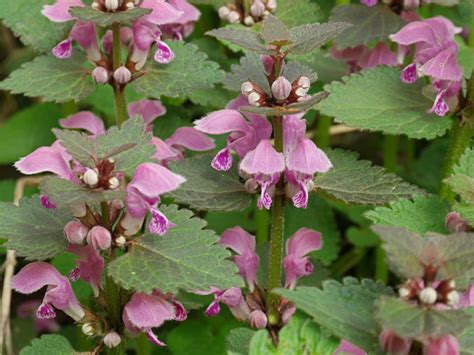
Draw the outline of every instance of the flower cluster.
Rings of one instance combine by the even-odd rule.
[[[218,12],[221,19],[227,21],[232,24],[241,23],[250,26],[265,19],[268,14],[274,12],[277,7],[277,0],[250,0],[250,6],[248,9],[244,6],[244,2],[240,0],[235,1],[219,8]]]
[[[131,81],[145,65],[152,47],[156,43],[155,61],[161,64],[170,63],[176,55],[162,39],[164,38],[181,39],[192,32],[194,22],[200,17],[200,12],[185,0],[128,0],[100,0],[92,2],[92,7],[98,11],[111,12],[122,12],[137,7],[148,9],[150,13],[133,22],[132,27],[122,27],[120,34],[122,45],[129,50],[126,64],[114,70],[112,60],[112,30],[107,31],[101,40],[101,49],[99,45],[96,27],[92,22],[78,20],[71,15],[70,10],[75,7],[85,7],[84,3],[80,0],[58,0],[52,5],[45,5],[42,13],[52,21],[57,22],[76,21],[67,39],[59,43],[52,51],[53,55],[62,59],[72,57],[74,41],[85,51],[88,60],[96,66],[91,75],[98,84],[115,83],[123,85]]]
[[[434,112],[437,116],[444,116],[450,109],[447,100],[454,97],[459,93],[461,86],[462,74],[462,70],[457,61],[458,48],[453,36],[461,32],[461,28],[456,28],[450,21],[443,17],[436,17],[421,21],[412,22],[404,27],[397,33],[390,36],[391,40],[402,46],[406,46],[415,45],[414,59],[412,64],[405,67],[401,73],[401,80],[408,84],[415,82],[419,77],[426,76],[431,79],[432,86],[436,94],[435,100],[430,112]]]
[[[256,244],[254,237],[238,226],[225,231],[220,238],[219,244],[228,248],[235,253],[233,259],[239,270],[239,274],[245,282],[247,287],[247,294],[243,294],[241,289],[235,287],[225,290],[213,288],[209,291],[200,291],[199,294],[204,295],[213,294],[214,300],[205,311],[207,316],[216,316],[220,311],[220,303],[227,305],[234,316],[241,321],[247,322],[254,328],[266,328],[268,323],[264,289],[258,285],[257,275],[260,259],[255,250]],[[283,267],[286,275],[285,282],[285,288],[293,289],[300,278],[310,275],[313,271],[313,266],[307,254],[322,248],[322,239],[320,233],[304,228],[302,228],[286,241],[286,255],[283,260]],[[286,324],[296,310],[292,304],[282,298],[278,308],[282,325]]]

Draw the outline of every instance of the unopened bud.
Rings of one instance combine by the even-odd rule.
[[[246,16],[244,20],[244,24],[248,26],[251,26],[255,24],[255,22],[252,16]]]
[[[104,68],[99,66],[100,67],[96,67],[92,72],[92,76],[95,82],[96,82],[99,84],[106,84],[109,80],[109,74],[108,70]]]
[[[120,84],[124,84],[128,83],[131,79],[131,73],[129,69],[124,66],[120,66],[114,73],[114,79]]]
[[[230,12],[227,17],[228,21],[233,24],[236,23],[240,22],[241,17],[240,14],[236,11],[230,11]]]
[[[98,9],[100,5],[99,4],[98,2],[94,1],[91,5],[92,8],[94,9]]]
[[[425,346],[423,354],[428,355],[453,354],[459,354],[459,349],[460,347],[457,338],[452,335],[445,335],[432,341],[431,340],[427,346]],[[441,351],[442,348],[442,353]]]
[[[305,89],[309,89],[311,84],[311,82],[309,78],[305,76],[303,76],[298,79],[298,86],[299,86]]]
[[[261,96],[257,92],[253,92],[249,94],[248,99],[250,105],[258,107],[259,105],[260,107],[260,102]]]
[[[110,11],[114,11],[118,9],[119,5],[119,0],[105,0],[105,5],[106,9]]]
[[[108,250],[111,246],[111,233],[105,228],[101,226],[94,226],[89,232],[87,236],[87,243],[97,250]]]
[[[426,304],[433,304],[436,302],[437,298],[437,294],[436,290],[431,287],[426,287],[420,292],[419,297],[420,301]]]
[[[298,87],[300,88],[296,89],[295,93],[299,98],[304,97],[307,95],[308,91],[309,90],[302,87]]]
[[[262,17],[265,11],[265,6],[260,0],[256,0],[251,6],[250,8],[250,12],[252,16],[258,17]]]
[[[241,88],[241,90],[242,94],[247,95],[248,95],[254,91],[254,87],[252,83],[247,81],[247,82],[242,83]]]
[[[128,2],[126,5],[127,9],[131,9],[135,8],[135,6],[133,2]]]
[[[412,345],[412,340],[408,338],[402,338],[392,331],[386,329],[381,332],[379,337],[379,341],[382,349],[387,353],[392,354],[408,354],[410,349]]]
[[[420,0],[404,0],[403,2],[403,6],[405,11],[413,11],[417,9],[420,5]]]
[[[268,10],[272,11],[276,10],[277,6],[277,1],[275,0],[268,0],[266,6]]]
[[[87,236],[88,232],[89,231],[87,227],[79,221],[74,220],[69,222],[68,222],[64,228],[64,233],[68,241],[72,244],[82,244]]]
[[[113,177],[109,179],[109,189],[114,190],[118,188],[120,184],[120,183],[119,179],[117,177]]]
[[[459,302],[459,298],[460,298],[459,294],[457,291],[453,290],[447,294],[447,304],[450,305],[455,305]]]
[[[258,191],[259,185],[257,181],[253,178],[249,178],[251,179],[246,180],[245,185],[244,185],[247,192],[252,194],[257,192]]]
[[[84,203],[80,203],[78,204],[70,205],[69,208],[70,211],[73,216],[79,218],[86,216],[87,212],[87,208],[85,204]]]
[[[109,348],[113,348],[118,346],[121,342],[121,338],[119,334],[118,333],[114,331],[111,331],[107,333],[103,340],[104,344]]]
[[[230,14],[230,10],[227,6],[223,6],[219,8],[218,13],[219,17],[223,20],[225,20],[227,19],[229,14]]]
[[[250,314],[249,318],[251,327],[258,329],[262,329],[266,328],[268,321],[266,314],[260,310],[255,310],[250,313]]]
[[[93,336],[94,334],[94,328],[90,323],[86,323],[82,325],[82,332],[87,336]]]
[[[125,246],[126,242],[126,238],[123,236],[121,236],[117,238],[116,237],[115,242],[119,248],[121,248]]]
[[[281,319],[283,324],[286,325],[290,320],[293,315],[296,311],[296,307],[292,306],[288,308],[283,312]]]
[[[456,287],[456,283],[455,280],[450,280],[448,284],[449,287],[453,289]]]
[[[401,287],[398,291],[400,297],[402,298],[407,297],[410,293],[409,289],[405,288],[406,287]]]
[[[454,233],[466,232],[467,231],[469,227],[467,221],[463,219],[459,213],[457,212],[449,212],[446,217],[445,220],[445,225],[449,232]]]
[[[86,184],[91,187],[94,187],[99,182],[99,178],[98,174],[95,170],[91,169],[87,169],[82,178],[85,184]]]
[[[274,81],[271,87],[272,93],[275,99],[279,100],[283,100],[287,99],[290,94],[292,89],[292,85],[291,84],[285,77],[281,76],[279,78]]]

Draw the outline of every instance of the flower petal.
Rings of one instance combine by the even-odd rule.
[[[250,175],[263,174],[272,176],[277,173],[281,173],[285,168],[285,166],[283,154],[276,152],[269,140],[262,140],[254,150],[248,153],[242,161],[240,167],[240,169]]]
[[[95,136],[105,134],[105,129],[103,121],[93,113],[89,111],[83,111],[68,117],[67,119],[60,119],[59,123],[61,127],[69,129],[81,129],[85,130]]]
[[[210,134],[217,135],[236,131],[240,132],[244,132],[248,130],[247,125],[245,120],[242,116],[239,111],[226,109],[224,110],[216,111],[194,122],[196,129],[202,132]]]
[[[28,175],[46,172],[51,172],[65,179],[73,181],[77,180],[70,168],[68,163],[58,151],[49,147],[40,147],[30,154],[15,163],[15,167],[24,174]]]
[[[214,140],[208,137],[204,134],[196,129],[191,127],[180,127],[175,131],[171,137],[166,140],[166,143],[172,146],[179,146],[195,151],[205,151],[213,149],[215,147]]]

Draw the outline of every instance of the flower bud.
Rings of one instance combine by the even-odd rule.
[[[135,6],[133,2],[127,2],[126,6],[128,8],[126,9],[131,9],[135,8]]]
[[[82,332],[87,336],[93,336],[94,334],[94,328],[90,323],[86,323],[82,325]]]
[[[225,20],[227,19],[229,14],[230,14],[230,10],[227,6],[223,6],[219,8],[218,13],[219,17],[223,20]]]
[[[113,177],[109,179],[109,189],[114,190],[118,188],[120,184],[120,183],[119,179],[117,177]]]
[[[431,287],[426,287],[420,292],[419,297],[420,301],[426,304],[433,304],[436,302],[437,298],[437,294],[436,290]]]
[[[260,103],[261,97],[257,92],[253,92],[249,94],[248,99],[250,105],[255,106],[257,107],[261,105]]]
[[[464,220],[458,212],[449,212],[446,217],[445,221],[445,225],[449,232],[454,233],[466,232],[468,229],[468,224],[466,220]]]
[[[392,331],[385,328],[381,333],[379,337],[380,345],[384,352],[391,354],[408,354],[412,344],[412,339],[402,338]]]
[[[241,17],[240,14],[236,11],[230,11],[230,12],[227,17],[228,21],[233,24],[236,23],[240,22]]]
[[[64,229],[64,233],[68,241],[72,244],[82,244],[87,236],[88,232],[89,231],[87,227],[79,221],[75,220],[74,220],[67,223]]]
[[[266,6],[267,9],[271,11],[272,11],[276,10],[277,6],[277,1],[275,0],[268,0]]]
[[[285,325],[289,322],[291,318],[296,311],[296,307],[293,306],[288,308],[283,312],[281,319],[282,319],[282,323]]]
[[[263,65],[265,73],[268,76],[273,72],[274,68],[275,61],[274,60],[271,56],[267,55],[262,55],[261,58]]]
[[[250,10],[251,15],[258,18],[258,17],[262,17],[266,9],[264,4],[259,0],[255,0],[253,4],[251,5]]]
[[[120,66],[114,73],[114,79],[120,84],[124,84],[128,83],[131,79],[131,71],[124,66]]]
[[[85,204],[84,203],[80,203],[78,204],[70,205],[69,208],[70,211],[73,216],[79,218],[86,216],[87,212],[87,208]]]
[[[106,84],[109,80],[109,72],[105,68],[98,66],[92,72],[92,76],[95,82],[99,84]]]
[[[250,82],[247,81],[247,82],[242,83],[241,88],[241,92],[242,94],[247,96],[248,95],[254,91],[254,85]]]
[[[429,343],[425,348],[423,354],[426,355],[437,355],[444,354],[455,355],[459,354],[459,343],[456,337],[450,335],[446,335],[431,341]]]
[[[303,89],[307,89],[309,90],[311,83],[311,82],[309,78],[305,76],[301,76],[298,80],[298,86],[302,87]]]
[[[119,237],[115,239],[115,242],[119,248],[121,248],[125,246],[126,242],[126,238],[123,236],[119,236]]]
[[[93,1],[95,2],[92,2],[91,6],[92,8],[97,10],[97,8],[98,10],[100,6],[98,2],[97,1]]]
[[[91,169],[87,169],[82,178],[85,184],[91,187],[92,187],[96,186],[99,181],[99,177],[98,174],[95,170]]]
[[[403,298],[408,297],[410,293],[410,290],[409,289],[405,287],[401,287],[398,291],[400,297]]]
[[[111,233],[105,228],[101,226],[94,226],[89,232],[87,236],[87,240],[88,244],[92,246],[96,250],[108,250],[111,246]]]
[[[404,0],[403,2],[403,6],[405,11],[413,11],[417,9],[420,5],[420,0]]]
[[[251,26],[255,24],[255,22],[252,16],[246,16],[244,20],[244,24],[248,26]]]
[[[266,328],[268,321],[266,314],[260,310],[255,310],[250,313],[250,314],[249,318],[251,327],[258,329],[262,329]]]
[[[447,295],[447,304],[450,305],[456,305],[459,301],[460,297],[458,292],[454,290],[452,291],[450,291]]]
[[[119,334],[117,332],[113,331],[109,331],[106,335],[103,340],[104,344],[109,348],[113,348],[117,346],[121,343],[121,338]]]
[[[290,94],[292,89],[292,85],[291,84],[285,77],[281,76],[276,80],[274,81],[271,87],[272,93],[275,99],[279,100],[283,100],[287,99]]]
[[[110,11],[114,11],[118,9],[119,5],[119,0],[105,0],[105,5],[106,9]]]

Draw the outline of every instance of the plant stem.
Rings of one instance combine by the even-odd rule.
[[[256,208],[255,213],[255,218],[256,236],[257,242],[258,244],[262,244],[266,242],[268,242],[269,232],[270,220],[270,216],[267,210],[265,209],[260,209]]]
[[[416,143],[414,139],[406,138],[406,147],[405,156],[406,154],[405,161],[405,167],[407,171],[410,169],[411,165],[415,162],[416,152]]]
[[[125,87],[115,82],[114,83],[114,94],[115,100],[116,122],[117,126],[121,126],[128,116],[127,109],[125,94]],[[112,25],[113,37],[113,67],[114,71],[122,65],[121,50],[120,23],[115,23]]]
[[[336,0],[336,5],[345,5],[350,4],[351,1],[349,0]]]
[[[272,206],[271,225],[270,257],[269,260],[268,287],[268,296],[269,318],[270,324],[277,324],[279,320],[279,315],[277,309],[280,297],[271,293],[273,289],[281,287],[282,266],[282,262],[284,238],[285,200],[284,181],[282,176],[277,184]],[[280,116],[274,116],[273,121],[275,148],[278,152],[283,152],[283,118]]]
[[[332,124],[332,118],[324,115],[319,117],[318,125],[315,140],[318,147],[323,150],[329,147],[330,143],[330,128]]]
[[[122,333],[122,316],[121,291],[119,286],[114,282],[112,278],[106,275],[105,280],[105,288],[106,298],[108,310],[108,315],[109,321],[111,325],[117,332]],[[109,354],[118,355],[125,354],[125,339],[122,339],[122,342],[116,347],[108,350]]]

